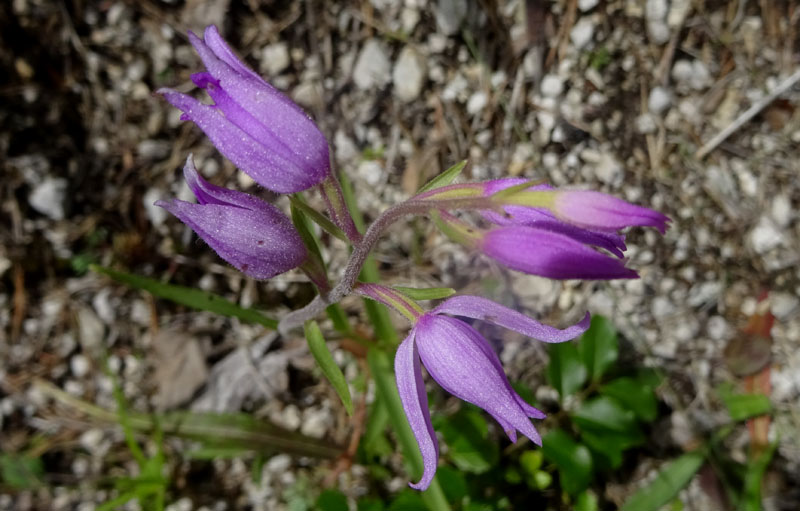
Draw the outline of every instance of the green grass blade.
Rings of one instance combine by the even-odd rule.
[[[353,412],[353,407],[351,395],[345,378],[341,370],[335,362],[331,353],[326,344],[321,331],[316,321],[310,320],[305,323],[304,330],[310,351],[325,375],[330,382],[344,405],[348,415],[352,416]]]
[[[747,466],[744,483],[743,506],[744,511],[761,511],[762,507],[762,496],[761,492],[763,476],[772,459],[779,442],[773,442],[759,455],[754,459],[750,459]]]
[[[432,179],[418,190],[417,194],[422,193],[437,188],[449,185],[460,175],[467,163],[467,159],[459,162]]]
[[[454,289],[445,287],[423,288],[418,288],[399,286],[393,286],[394,289],[414,300],[431,300],[447,298],[457,293]]]
[[[144,290],[158,297],[198,310],[205,310],[229,317],[235,317],[246,322],[258,324],[271,329],[277,329],[278,321],[267,317],[256,310],[242,307],[233,303],[218,295],[190,287],[164,283],[153,279],[97,265],[90,265],[91,270],[106,275],[119,282],[134,288]]]
[[[650,484],[640,489],[625,502],[620,511],[656,511],[669,502],[689,483],[696,472],[700,469],[704,462],[704,452],[694,451],[685,454],[675,460],[665,467]]]

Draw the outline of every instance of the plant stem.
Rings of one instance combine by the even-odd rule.
[[[471,197],[434,201],[419,200],[414,198],[391,207],[382,213],[369,227],[361,240],[354,244],[352,252],[345,268],[341,279],[327,295],[318,295],[308,304],[304,307],[288,314],[279,322],[278,329],[281,334],[285,335],[291,330],[304,324],[304,322],[317,316],[330,304],[336,303],[351,292],[357,281],[358,276],[370,252],[385,230],[393,223],[406,216],[427,214],[432,210],[473,209],[490,209],[494,207],[488,199],[481,197]]]

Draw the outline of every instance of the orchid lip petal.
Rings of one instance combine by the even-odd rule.
[[[399,346],[395,358],[395,371],[397,387],[405,413],[417,442],[423,459],[423,473],[419,482],[409,484],[413,489],[423,490],[427,489],[434,477],[437,467],[439,452],[438,441],[434,432],[429,412],[427,395],[422,377],[419,354],[415,341],[415,329],[412,329],[408,336]]]
[[[544,342],[553,343],[568,341],[578,337],[589,328],[590,318],[588,313],[580,322],[564,329],[558,329],[539,322],[519,312],[482,297],[465,295],[450,297],[431,311],[436,314],[447,314],[478,319],[492,323]]]

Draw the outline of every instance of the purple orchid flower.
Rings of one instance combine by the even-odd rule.
[[[225,260],[248,276],[261,280],[267,279],[296,267],[305,261],[307,254],[304,244],[288,217],[274,206],[248,194],[212,185],[201,178],[195,167],[190,154],[184,167],[184,177],[198,201],[197,205],[177,199],[156,201],[155,205],[162,207],[174,215],[191,228]]]
[[[518,431],[540,446],[542,440],[529,418],[543,419],[545,414],[524,401],[511,387],[497,355],[483,336],[466,322],[446,315],[454,315],[483,320],[518,332],[541,341],[552,343],[568,341],[577,337],[587,330],[590,324],[589,315],[577,324],[561,330],[543,324],[518,312],[481,297],[473,296],[458,296],[450,298],[429,312],[422,312],[416,304],[404,305],[402,295],[385,287],[372,284],[361,284],[357,290],[361,294],[393,307],[414,321],[414,326],[397,351],[395,359],[396,382],[403,407],[422,454],[424,470],[419,482],[409,484],[413,489],[424,490],[430,485],[436,470],[439,452],[437,439],[432,426],[421,369],[421,363],[437,383],[451,394],[486,410],[502,427],[512,442],[516,442]]]
[[[489,221],[499,226],[520,225],[535,227],[568,236],[581,243],[598,247],[606,250],[621,259],[626,248],[624,234],[585,229],[560,220],[551,212],[544,208],[537,208],[514,205],[503,206],[504,215],[496,211],[488,210],[480,212]],[[487,196],[525,182],[525,178],[509,178],[483,182],[483,193]],[[526,190],[533,191],[546,191],[555,190],[552,186],[545,184],[536,184]]]
[[[208,71],[192,75],[194,83],[208,92],[215,104],[207,105],[185,94],[166,88],[157,90],[171,104],[184,112],[182,119],[194,121],[209,137],[217,148],[230,160],[262,186],[279,193],[292,193],[304,190],[320,183],[330,174],[329,148],[324,136],[310,117],[286,96],[267,83],[237,57],[221,37],[216,27],[212,25],[206,28],[203,40],[190,31],[189,38]]]
[[[479,241],[478,248],[485,254],[511,269],[528,274],[542,276],[553,279],[580,279],[603,280],[639,277],[635,271],[625,267],[624,260],[613,258],[585,245],[573,236],[540,225],[535,222],[534,226],[512,225],[494,228],[486,232]]]
[[[630,226],[645,226],[654,227],[664,234],[670,219],[666,216],[656,211],[629,203],[625,201],[609,195],[594,191],[570,190],[554,191],[554,197],[552,209],[557,216],[566,221],[585,228],[609,231],[614,231]]]

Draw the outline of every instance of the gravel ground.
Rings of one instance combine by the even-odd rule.
[[[244,305],[266,307],[275,317],[310,300],[311,289],[296,272],[260,284],[243,279],[152,202],[164,196],[188,196],[179,171],[188,152],[211,181],[270,197],[217,153],[205,137],[152,92],[162,85],[187,90],[199,63],[184,33],[214,23],[249,63],[313,114],[331,142],[336,164],[354,181],[360,206],[369,218],[406,197],[427,179],[461,159],[468,158],[467,179],[484,179],[512,175],[601,190],[666,212],[674,221],[666,236],[639,231],[630,234],[629,265],[641,271],[640,280],[605,283],[558,282],[510,274],[446,241],[420,221],[421,238],[406,224],[395,226],[377,248],[387,282],[454,286],[466,292],[480,290],[530,313],[563,324],[589,310],[612,317],[627,340],[626,358],[663,370],[671,380],[661,396],[673,411],[664,424],[671,445],[690,446],[726,420],[714,388],[735,380],[723,354],[756,309],[767,306],[776,319],[772,332],[771,398],[777,410],[770,435],[780,441],[768,491],[777,510],[800,500],[800,220],[796,211],[800,198],[800,82],[763,106],[752,119],[737,126],[737,119],[800,69],[800,6],[795,2],[710,2],[679,0],[466,1],[261,2],[16,0],[0,4],[0,205],[0,450],[18,453],[39,437],[48,473],[56,474],[47,489],[33,492],[0,492],[0,509],[89,509],[109,496],[97,483],[110,467],[109,451],[120,446],[121,433],[94,425],[75,427],[75,416],[42,395],[31,382],[42,378],[73,396],[113,409],[112,378],[103,371],[104,356],[134,409],[248,410],[310,436],[344,444],[350,427],[331,390],[318,382],[300,338],[280,342],[262,329],[181,308],[118,285],[85,269],[94,262],[213,291]],[[178,483],[176,510],[237,508],[280,509],[287,489],[299,479],[319,480],[326,468],[281,455],[270,460],[260,482],[250,480],[242,459],[208,464],[196,478],[224,481],[206,495]],[[543,364],[540,350],[510,337],[503,353],[509,372],[542,382],[531,368]],[[232,357],[249,358],[260,376],[239,387],[223,381]],[[615,492],[629,493],[665,460],[643,459],[633,478]],[[681,495],[689,509],[709,509],[699,481]],[[356,466],[339,480],[345,492],[364,484]],[[334,271],[344,263],[343,245],[327,240]],[[737,129],[709,151],[700,149],[731,124]],[[339,350],[349,375],[357,370],[355,358]],[[361,314],[357,300],[343,303],[354,316]],[[743,457],[746,441],[730,449]],[[173,469],[187,480],[188,465]]]

